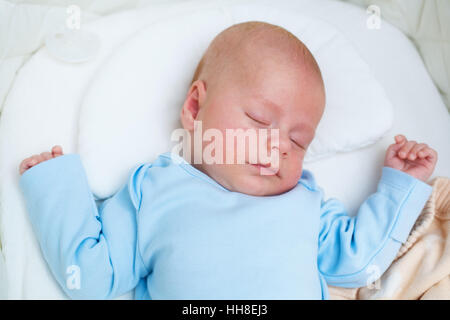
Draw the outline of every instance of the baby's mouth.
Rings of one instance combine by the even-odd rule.
[[[259,170],[260,174],[260,175],[267,176],[272,176],[274,175],[279,176],[279,168],[271,166],[271,163],[265,164],[257,163],[253,164],[248,162],[246,163],[248,164],[255,168]]]

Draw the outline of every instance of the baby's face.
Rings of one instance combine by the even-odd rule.
[[[192,164],[198,169],[205,173],[229,190],[257,196],[280,194],[294,188],[301,176],[303,160],[307,149],[314,137],[317,126],[322,116],[325,100],[325,95],[321,83],[305,71],[297,70],[291,66],[286,65],[281,61],[267,60],[268,62],[253,68],[249,67],[231,78],[221,80],[219,85],[204,88],[204,93],[200,87],[198,94],[201,105],[195,119],[202,122],[202,128],[203,132],[211,128],[218,129],[224,138],[223,147],[224,163],[227,151],[226,134],[226,129],[253,129],[257,134],[262,129],[268,129],[266,154],[277,151],[270,137],[270,129],[279,129],[278,148],[279,160],[278,171],[275,175],[261,174],[261,167],[250,164],[249,148],[245,148],[245,164],[237,164],[238,144],[234,142],[234,153],[235,157],[233,164],[196,164]],[[202,147],[206,147],[210,142],[204,142]],[[262,162],[259,158],[258,163]]]

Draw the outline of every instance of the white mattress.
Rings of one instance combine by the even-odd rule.
[[[38,51],[21,70],[5,103],[0,125],[0,189],[2,250],[5,259],[7,292],[0,293],[12,299],[59,299],[65,297],[52,276],[44,261],[28,220],[22,196],[18,187],[19,176],[18,165],[22,159],[32,154],[41,152],[56,144],[63,145],[66,153],[77,152],[79,107],[90,81],[115,47],[130,35],[153,21],[180,10],[195,10],[195,5],[183,5],[177,9],[173,7],[170,11],[153,13],[151,6],[142,12],[129,11],[97,20],[88,26],[103,38],[99,56],[95,60],[79,65],[64,64],[51,58],[44,48]],[[361,55],[371,67],[384,88],[395,109],[394,125],[389,134],[375,144],[357,151],[341,154],[309,164],[306,168],[313,171],[319,184],[324,188],[327,197],[337,197],[345,203],[350,214],[354,214],[362,201],[374,191],[380,174],[386,147],[393,142],[393,135],[404,133],[408,138],[427,143],[439,152],[439,160],[433,176],[450,176],[450,117],[414,46],[401,32],[385,23],[380,31],[366,29],[366,15],[364,10],[340,2],[309,0],[297,1],[283,0],[276,3],[281,8],[287,8],[318,17],[335,26],[351,40]],[[51,89],[61,82],[65,83],[65,99],[61,99],[60,93]],[[216,2],[208,2],[208,6],[215,6]],[[271,1],[262,0],[263,4]]]

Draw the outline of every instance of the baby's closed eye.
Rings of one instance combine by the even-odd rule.
[[[270,121],[269,121],[263,117],[259,115],[251,114],[249,112],[245,112],[246,116],[255,122],[259,124],[264,126],[268,126],[270,125]]]
[[[304,150],[306,149],[301,143],[292,138],[291,137],[291,141],[296,145],[296,147],[300,148]]]

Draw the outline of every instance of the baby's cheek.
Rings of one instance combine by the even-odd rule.
[[[287,179],[288,179],[291,184],[296,184],[300,178],[302,173],[303,167],[303,157],[299,158],[294,158],[289,160],[285,169],[283,173],[281,174]]]

